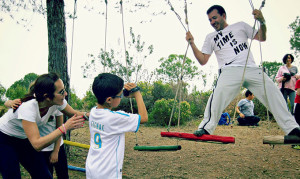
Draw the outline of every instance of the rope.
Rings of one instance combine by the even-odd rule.
[[[251,47],[253,40],[253,36],[255,31],[255,27],[257,22],[256,18],[253,26],[253,30],[250,43],[249,48],[247,55],[247,57],[243,72],[242,79],[240,85],[240,89],[242,89],[243,84],[245,76],[245,72],[246,70],[249,57]],[[263,79],[264,91],[266,97],[267,107],[266,105],[267,109],[267,117],[269,121],[269,115],[268,111],[269,107],[268,108],[269,104],[268,99],[266,93],[265,83],[265,79],[264,75],[263,66],[262,67],[262,75]],[[262,56],[261,43],[259,40],[260,49],[261,65],[263,65],[262,62]],[[265,2],[265,0],[263,0],[261,5],[259,9],[260,10],[261,10],[263,6],[264,8]],[[253,5],[252,0],[249,0],[249,2],[252,8],[252,10],[254,10],[254,6]],[[236,108],[235,106],[235,111],[234,113],[233,120],[235,120],[236,112]],[[259,28],[258,29],[259,31]]]
[[[74,33],[75,19],[75,17],[77,9],[77,0],[75,0],[74,4],[73,17],[72,32],[72,39],[71,48],[71,52],[70,67],[70,77],[71,79],[71,74],[72,70],[71,72],[72,68],[71,68],[72,66],[73,52]]]
[[[170,1],[168,0],[168,3],[171,8],[171,9],[175,14],[183,27],[187,33],[188,30],[187,29],[182,22],[181,19],[180,15],[175,11]],[[187,11],[186,9],[185,12],[187,15]],[[185,5],[185,8],[187,9],[187,6]],[[186,24],[188,22],[186,18]],[[186,0],[185,1],[185,3],[186,5]]]
[[[266,99],[267,116],[268,124],[268,130],[270,129],[270,125],[269,110],[269,103],[266,90],[265,83],[264,67],[263,65],[262,52],[261,42],[259,41],[260,52],[261,64],[262,69],[262,73],[264,88],[264,92]],[[261,11],[262,7],[264,7],[265,3],[265,0],[263,0],[260,8]]]
[[[176,92],[174,101],[170,117],[168,126],[167,131],[169,132],[170,127],[171,123],[171,120],[173,116],[175,108],[176,101],[178,94],[179,88],[180,90],[181,83],[183,76],[183,70],[186,59],[186,57],[188,50],[190,44],[188,43],[185,54],[181,69],[181,72],[179,81]],[[179,115],[180,117],[180,114]],[[178,125],[179,127],[179,124]]]
[[[107,0],[105,0],[106,6],[106,11],[105,20],[106,18],[105,27],[105,41],[104,52],[106,53],[107,38],[107,25],[108,17],[107,19],[108,15],[108,4]]]
[[[130,82],[130,80],[128,72],[128,67],[127,56],[126,51],[127,53],[126,46],[125,30],[124,19],[123,6],[123,2],[124,1],[120,0],[120,10],[122,17],[122,24],[123,36],[124,50],[125,58],[126,70],[125,68],[126,72],[126,77],[128,82]],[[133,112],[133,107],[132,100],[133,99],[129,98],[131,110],[132,114]],[[138,142],[137,133],[135,133],[136,137],[135,140],[136,138],[136,146],[138,146]]]
[[[179,90],[181,86],[183,76],[183,72],[185,61],[186,63],[186,58],[189,46],[191,46],[190,45],[189,41],[188,43],[184,57],[183,62],[181,68],[180,78],[179,79],[177,88],[176,92],[172,109],[171,113],[167,130],[169,132],[171,124],[171,121],[174,113],[175,107],[176,102]],[[187,33],[188,30],[189,32],[189,26],[187,12],[187,4],[186,0],[184,1],[185,3],[185,10],[184,8],[185,16],[185,22],[187,26],[187,28],[184,26],[181,20],[181,18],[178,14],[174,9],[170,1],[168,0],[168,4],[170,5],[171,9],[175,14],[183,26]],[[179,109],[178,122],[178,126],[179,128],[180,118],[180,108],[181,98],[180,96],[179,103]]]

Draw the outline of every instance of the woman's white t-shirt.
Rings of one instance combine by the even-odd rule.
[[[57,110],[61,111],[67,106],[67,102],[68,101],[64,100],[63,105],[59,106],[60,105],[54,105],[49,108],[47,113],[42,117],[40,115],[38,103],[36,99],[32,99],[23,103],[19,107],[14,113],[13,109],[9,109],[0,119],[0,131],[10,136],[16,137],[22,139],[26,139],[27,137],[24,131],[22,124],[22,120],[25,120],[31,122],[35,122],[39,128],[40,125],[41,126],[46,125],[51,115],[56,114]]]
[[[52,114],[48,120],[48,122],[44,125],[39,126],[38,129],[39,127],[39,132],[41,137],[45,136],[49,134],[55,130],[56,130],[57,126],[56,128],[56,117],[61,116],[64,114],[62,113],[58,110],[56,110],[56,111],[53,115]],[[41,150],[44,151],[53,151],[55,143],[53,143],[47,147]],[[63,145],[63,139],[61,136],[61,139],[60,146]]]

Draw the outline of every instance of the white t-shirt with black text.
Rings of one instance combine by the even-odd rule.
[[[254,30],[251,26],[243,22],[239,22],[228,26],[222,30],[213,32],[207,35],[202,48],[202,53],[211,55],[214,51],[217,58],[219,69],[223,68],[227,66],[244,66],[247,59],[249,47],[248,40],[254,38],[258,30]],[[256,65],[252,54],[250,50],[248,60],[247,67],[256,67]]]

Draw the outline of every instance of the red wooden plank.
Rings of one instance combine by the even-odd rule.
[[[211,141],[227,143],[235,143],[235,138],[233,137],[224,136],[210,135],[203,135],[199,137],[195,135],[190,133],[172,132],[161,132],[161,136],[164,137],[174,137],[186,139],[191,140]]]

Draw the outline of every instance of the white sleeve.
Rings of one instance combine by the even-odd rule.
[[[67,105],[68,104],[66,100],[64,98],[63,105],[57,107],[59,108],[56,108],[60,111],[62,111]]]
[[[140,122],[140,116],[139,114],[135,114],[127,113],[123,111],[116,111],[118,117],[111,125],[112,128],[114,128],[110,130],[115,131],[119,132],[117,133],[132,132],[137,132],[139,128]]]
[[[26,120],[27,121],[32,122],[36,122],[36,117],[37,119],[38,112],[35,106],[30,103],[25,103],[21,105],[18,110],[18,119]]]
[[[212,35],[208,34],[205,39],[204,43],[202,47],[202,53],[211,55],[213,52],[213,44],[211,42],[211,36]]]
[[[258,31],[257,28],[256,30],[255,28],[253,33],[253,28],[248,24],[244,22],[240,22],[244,25],[243,26],[248,38],[251,39],[254,38]],[[251,38],[252,34],[254,36]]]
[[[58,110],[57,109],[54,113],[55,116],[62,116],[64,114]]]

